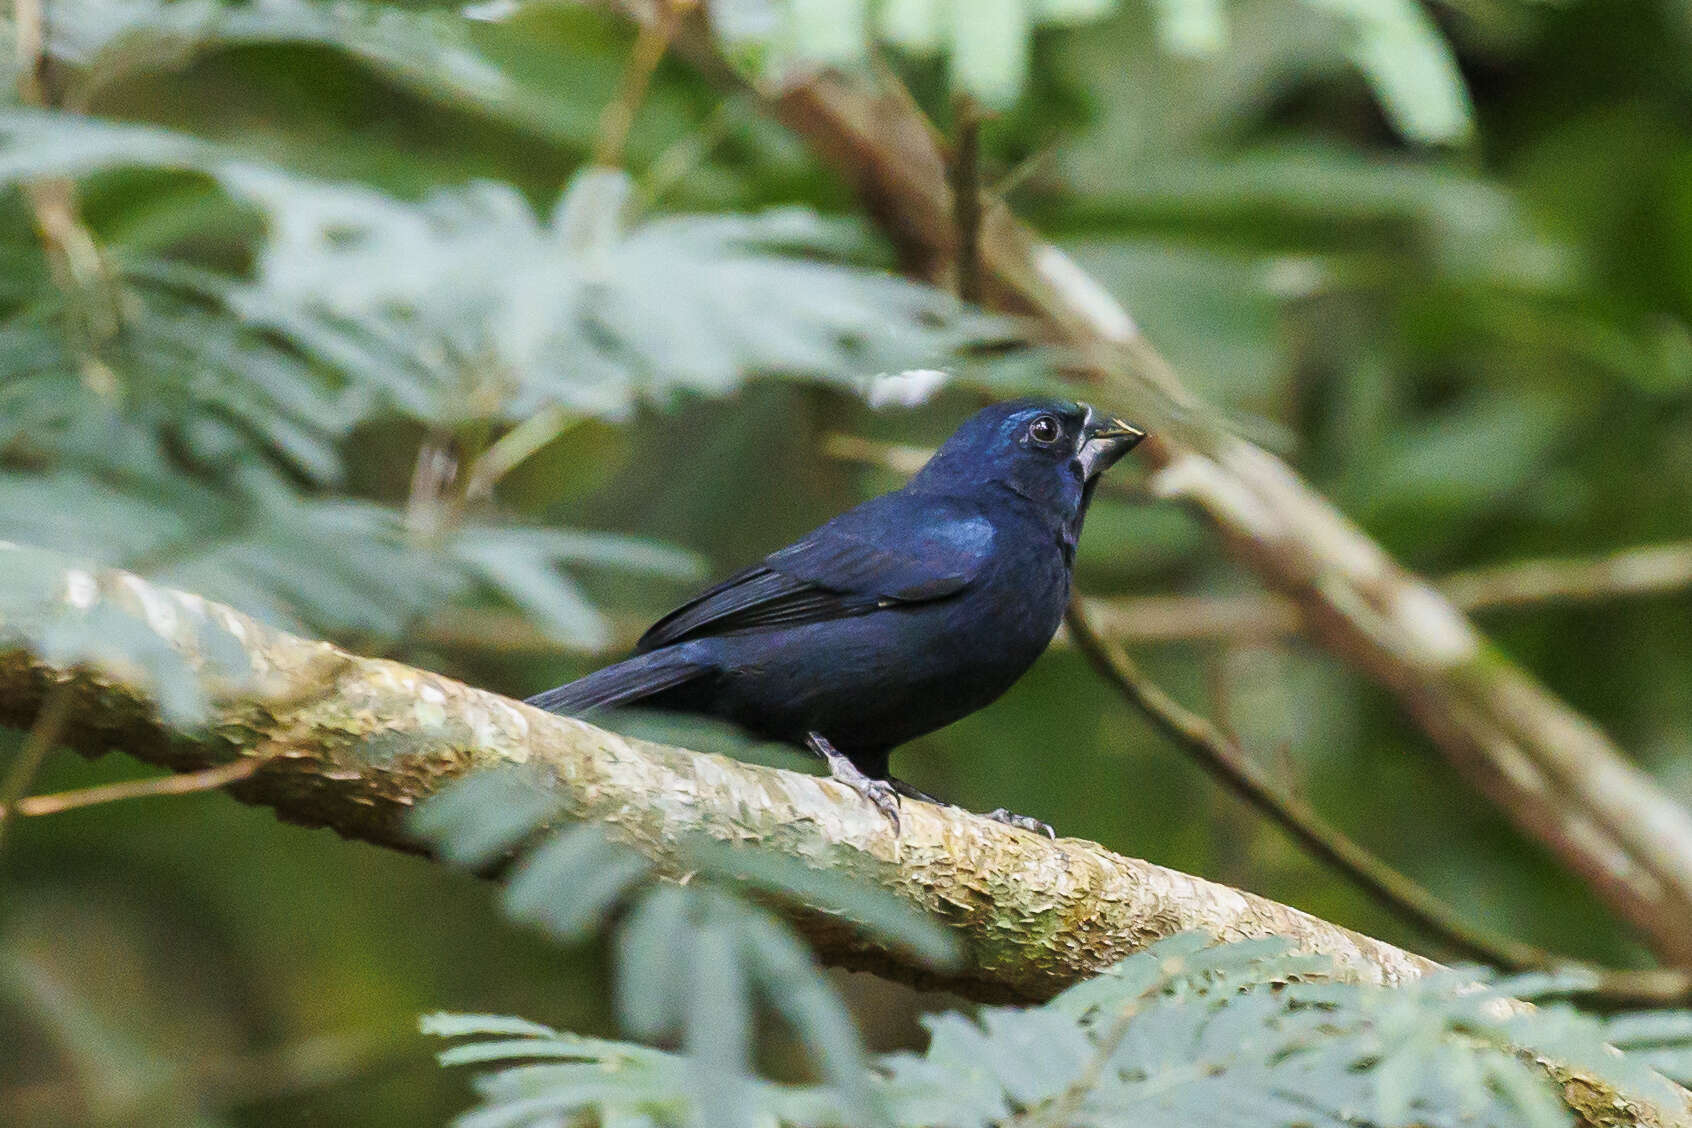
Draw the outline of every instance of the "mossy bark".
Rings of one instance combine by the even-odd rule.
[[[798,921],[826,960],[985,999],[1043,999],[1169,934],[1198,929],[1224,939],[1281,935],[1371,981],[1396,984],[1436,966],[1422,958],[1275,902],[1071,839],[1054,841],[951,808],[906,802],[900,832],[854,793],[826,779],[634,740],[412,667],[356,655],[265,626],[228,608],[115,571],[96,574],[65,562],[56,598],[0,624],[0,647],[0,722],[29,725],[52,684],[65,683],[74,697],[64,741],[88,755],[114,748],[175,771],[192,771],[244,757],[262,758],[264,766],[228,789],[242,800],[270,806],[284,819],[403,850],[420,849],[406,831],[405,814],[452,779],[495,764],[527,764],[556,790],[566,818],[603,824],[670,873],[683,867],[682,844],[697,833],[731,841],[756,841],[813,866],[860,875],[949,922],[967,946],[963,967],[938,977],[821,916]],[[144,624],[192,667],[211,672],[208,639],[236,640],[246,668],[212,674],[209,713],[191,730],[164,721],[146,670],[50,662],[29,644],[56,614],[88,615],[114,609]],[[29,555],[37,573],[45,552],[0,549],[0,564]]]
[[[1361,980],[1394,985],[1438,968],[1429,960],[1264,898],[1114,853],[1083,839],[1050,840],[963,812],[916,802],[905,805],[900,833],[855,794],[830,780],[634,740],[403,664],[356,655],[274,629],[200,597],[157,587],[124,572],[92,572],[52,553],[0,544],[0,597],[15,570],[56,571],[55,595],[45,601],[0,598],[0,724],[30,726],[55,685],[72,695],[63,741],[88,756],[116,749],[176,771],[193,771],[243,758],[259,758],[263,766],[227,789],[244,801],[271,806],[280,817],[392,848],[420,851],[406,829],[406,814],[452,779],[492,765],[525,764],[556,790],[566,818],[602,824],[677,877],[685,841],[700,833],[727,841],[756,841],[815,867],[852,872],[941,917],[962,939],[966,959],[954,970],[937,975],[820,914],[798,912],[794,920],[826,961],[985,1000],[1039,1000],[1164,937],[1196,929],[1225,940],[1278,935],[1305,951],[1327,955]],[[145,625],[176,657],[201,672],[212,693],[206,715],[192,727],[164,720],[152,675],[144,668],[109,662],[48,660],[40,643],[54,621],[115,611]],[[1579,1119],[1592,1125],[1692,1123],[1682,1115],[1645,1107],[1592,1080],[1551,1068]],[[239,661],[226,669],[231,641]]]

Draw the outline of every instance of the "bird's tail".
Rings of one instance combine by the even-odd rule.
[[[554,713],[576,715],[591,710],[639,704],[707,675],[712,667],[677,652],[672,648],[643,654],[604,668],[570,683],[533,696],[526,703]]]

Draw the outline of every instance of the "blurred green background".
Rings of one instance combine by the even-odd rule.
[[[833,435],[932,446],[993,389],[1040,376],[1038,362],[969,351],[1000,329],[919,315],[930,296],[876,290],[888,259],[847,191],[744,94],[723,93],[677,60],[661,62],[625,148],[633,196],[649,217],[803,206],[846,226],[759,237],[859,264],[851,277],[748,279],[703,250],[698,278],[620,323],[644,356],[607,348],[603,387],[575,352],[532,381],[484,337],[509,248],[547,240],[543,218],[592,152],[635,38],[629,26],[594,7],[541,3],[472,9],[55,0],[48,100],[110,121],[163,127],[122,144],[10,107],[0,121],[0,491],[0,535],[138,569],[344,643],[521,697],[595,668],[702,579],[728,573],[900,478],[890,469],[830,454]],[[1686,0],[1382,5],[1422,21],[1365,35],[1340,3],[1155,4],[1127,0],[1099,20],[1037,32],[1023,89],[985,122],[983,177],[1124,302],[1188,381],[1253,438],[1280,452],[1405,565],[1426,575],[1677,541],[1692,535],[1692,13]],[[414,1018],[429,1009],[514,1013],[585,1032],[610,1030],[600,951],[562,949],[502,921],[488,887],[443,868],[295,827],[215,794],[119,804],[13,824],[0,861],[0,1123],[428,1125],[466,1104],[462,1077],[435,1069]],[[1477,921],[1570,956],[1637,964],[1643,953],[1583,888],[1471,792],[1384,694],[1303,640],[1204,641],[1136,647],[1144,666],[1191,705],[1227,720],[1280,781]],[[1214,786],[1059,647],[1002,702],[896,754],[899,775],[976,810],[1008,805],[1119,851],[1244,887],[1402,945],[1438,953]],[[1692,598],[1681,590],[1640,599],[1556,600],[1482,614],[1482,625],[1507,651],[1616,736],[1673,794],[1692,802]],[[1080,580],[1094,595],[1233,594],[1255,590],[1204,528],[1181,512],[1118,493],[1097,501],[1082,546]],[[431,539],[407,504],[420,446],[477,449],[541,410],[560,411],[549,440]],[[71,171],[88,227],[116,265],[120,331],[94,328],[105,293],[55,282],[18,183]],[[914,1014],[944,1001],[842,975],[873,1048],[920,1044]],[[850,377],[921,365],[954,372],[955,384],[918,409],[869,409]],[[95,762],[52,757],[34,787],[48,792],[145,774],[119,754]],[[833,314],[753,300],[814,285],[821,306],[861,299],[871,346],[843,345]],[[897,50],[885,57],[940,120],[949,118],[945,64]],[[474,181],[502,185],[488,206],[416,221],[418,200]],[[365,257],[339,257],[330,216],[394,214]],[[635,539],[539,547],[481,529],[587,529]],[[695,231],[628,267],[635,290],[701,244]],[[678,314],[692,286],[748,298],[707,324]],[[287,221],[324,223],[316,249],[286,246]],[[346,350],[373,341],[392,352],[382,372]],[[218,398],[265,365],[253,403]],[[833,344],[788,348],[786,318]],[[164,155],[184,136],[217,148]],[[719,368],[674,375],[708,351]]]

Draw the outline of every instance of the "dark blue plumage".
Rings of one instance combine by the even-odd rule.
[[[637,644],[637,656],[530,699],[530,703],[561,714],[627,705],[725,717],[759,736],[808,745],[827,758],[836,775],[897,818],[893,790],[923,797],[887,775],[890,749],[985,706],[1008,689],[1045,649],[1062,619],[1081,524],[1099,474],[1144,436],[1120,419],[1098,419],[1084,403],[1026,399],[986,408],[967,421],[904,488],[864,503],[694,598],[655,624]],[[1024,826],[1045,826],[1000,811],[994,815]]]

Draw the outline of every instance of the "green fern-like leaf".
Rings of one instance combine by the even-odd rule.
[[[987,1008],[973,1017],[952,1013],[929,1018],[930,1042],[925,1054],[884,1057],[863,1077],[896,1124],[913,1128],[983,1128],[1004,1123],[1166,1128],[1196,1124],[1330,1128],[1460,1125],[1509,1127],[1568,1125],[1573,1119],[1537,1058],[1576,1066],[1638,1100],[1674,1100],[1674,1092],[1642,1060],[1606,1047],[1605,1037],[1658,1054],[1687,1055],[1692,1023],[1684,1012],[1599,1022],[1555,1000],[1570,984],[1553,979],[1488,985],[1482,974],[1463,969],[1396,989],[1337,980],[1331,964],[1291,953],[1276,940],[1217,945],[1183,935],[1165,941],[1040,1008]],[[579,1083],[523,1087],[524,1104],[514,1098],[523,1065],[496,1073],[483,1086],[486,1104],[460,1123],[542,1124],[545,1117],[628,1110],[662,1126],[687,1124],[686,1059],[613,1043],[585,1048],[559,1041],[600,1083],[592,1092]],[[743,1098],[767,1123],[806,1128],[842,1123],[837,1089],[749,1082]],[[454,1060],[482,1063],[522,1061],[526,1046],[547,1044],[544,1036],[468,1043]],[[1540,1005],[1528,1009],[1502,992],[1506,988],[1535,996]],[[616,1075],[636,1060],[638,1073],[623,1084]]]

